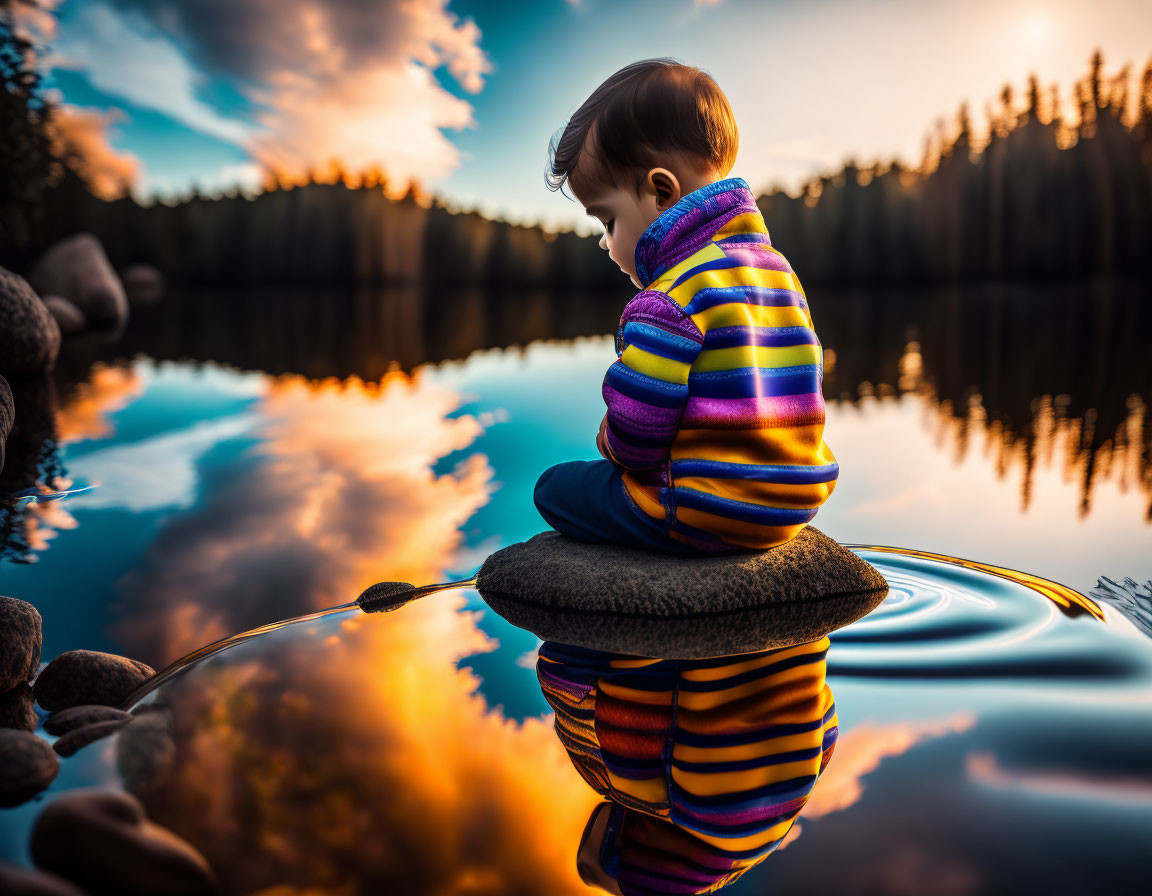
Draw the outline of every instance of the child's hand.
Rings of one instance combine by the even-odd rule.
[[[607,447],[606,438],[606,433],[608,422],[607,414],[606,413],[600,425],[596,441],[597,448],[599,452],[604,459],[612,460],[611,456]]]

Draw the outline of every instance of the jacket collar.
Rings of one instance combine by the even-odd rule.
[[[646,289],[665,271],[697,251],[710,240],[715,232],[736,216],[751,212],[760,213],[747,181],[740,177],[731,177],[711,183],[683,196],[672,206],[659,215],[638,239],[635,255],[635,268],[638,280]]]

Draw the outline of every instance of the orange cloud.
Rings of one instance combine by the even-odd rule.
[[[136,183],[140,175],[140,162],[136,156],[116,150],[108,140],[108,127],[123,118],[123,113],[115,108],[104,112],[63,104],[54,107],[50,130],[54,146],[54,154],[60,158],[82,178],[94,194],[108,201],[121,197]]]

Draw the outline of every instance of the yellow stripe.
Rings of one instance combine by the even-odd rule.
[[[631,497],[639,506],[642,511],[649,516],[661,520],[666,519],[666,511],[662,504],[650,493],[650,489],[636,482],[633,474],[629,471],[624,471],[622,477],[625,487]]]
[[[784,428],[716,430],[708,429],[680,429],[670,451],[671,460],[692,459],[707,459],[730,463],[761,464],[770,458],[772,463],[818,465],[832,463],[835,459],[827,445],[822,441],[824,424],[814,423]]]
[[[796,346],[780,347],[748,345],[702,351],[692,366],[692,372],[706,372],[732,370],[751,367],[768,368],[777,368],[817,364],[821,363],[821,354],[819,345],[806,344]]]
[[[705,834],[697,831],[692,831],[692,836],[705,842],[720,850],[738,852],[760,848],[769,843],[779,840],[785,836],[796,820],[796,816],[792,816],[762,831],[744,837],[728,838]],[[741,864],[745,866],[755,865],[758,861],[750,863],[741,859]],[[714,887],[713,892],[717,891],[719,887]]]
[[[712,239],[717,242],[734,235],[750,233],[767,234],[766,226],[760,213],[756,211],[742,214],[735,217],[714,233]],[[760,247],[765,245],[753,243],[749,245]]]
[[[705,262],[717,260],[727,257],[721,248],[713,244],[709,243],[700,250],[666,271],[647,288],[664,291],[682,275]]]
[[[653,804],[667,803],[668,798],[664,780],[662,776],[654,779],[634,779],[618,777],[610,769],[606,769],[608,778],[614,790],[627,795],[638,801]],[[663,815],[668,815],[667,810],[664,810]]]
[[[757,759],[792,751],[816,748],[822,745],[824,736],[824,728],[819,728],[810,732],[780,737],[748,744],[715,748],[697,747],[687,747],[682,744],[675,744],[672,758],[688,762],[712,762],[717,763]]]
[[[741,302],[732,302],[712,307],[691,316],[694,323],[704,334],[710,329],[731,326],[779,327],[791,326],[810,326],[810,320],[798,306],[773,307],[753,305]]]
[[[673,780],[695,796],[713,796],[735,793],[767,786],[774,783],[808,775],[814,775],[819,768],[820,756],[811,759],[774,765],[761,768],[730,772],[714,772],[694,773],[673,767],[671,771]]]
[[[693,681],[714,681],[737,675],[793,658],[802,654],[817,654],[829,648],[831,641],[825,636],[818,640],[794,647],[773,652],[765,656],[750,660],[717,667],[705,668],[687,669],[682,672],[682,679]]]
[[[598,683],[598,690],[602,693],[619,699],[649,706],[657,706],[670,707],[673,691],[652,691],[627,687],[607,679],[601,679]]]
[[[719,690],[707,692],[678,691],[677,708],[691,712],[701,712],[715,709],[735,700],[756,696],[758,712],[765,713],[771,708],[790,703],[817,692],[823,680],[823,666],[815,659],[812,664],[807,664],[782,671],[766,679],[755,680]]]
[[[707,270],[690,276],[676,287],[667,292],[669,296],[683,307],[701,289],[748,285],[769,288],[795,290],[796,282],[794,275],[788,272],[769,270],[748,266]]]
[[[620,358],[626,366],[639,373],[667,382],[687,385],[690,365],[685,362],[675,360],[651,353],[634,345],[628,345],[623,352]]]
[[[836,481],[808,484],[791,484],[756,481],[748,479],[730,479],[691,477],[676,478],[673,483],[676,488],[689,488],[720,497],[768,507],[799,509],[815,509],[820,507],[833,492]]]

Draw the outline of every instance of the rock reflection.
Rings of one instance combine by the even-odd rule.
[[[825,677],[828,636],[811,643],[743,655],[696,660],[649,659],[548,642],[541,645],[536,674],[545,697],[556,713],[555,732],[582,778],[607,801],[594,809],[577,850],[583,880],[611,893],[705,893],[728,886],[782,845],[832,756],[839,732],[836,705]]]

